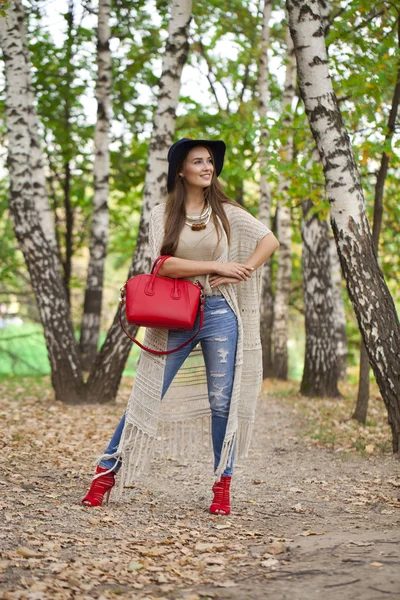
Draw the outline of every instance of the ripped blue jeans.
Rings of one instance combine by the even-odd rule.
[[[214,471],[219,464],[229,413],[234,376],[238,329],[236,316],[226,301],[223,296],[207,296],[205,300],[204,313],[204,321],[202,329],[193,341],[179,351],[167,356],[163,384],[162,396],[163,398],[178,371],[195,346],[200,342],[202,349],[206,368],[208,391],[212,420],[212,437],[214,456]],[[168,350],[177,347],[193,335],[193,331],[169,331],[168,340]],[[125,422],[125,413],[113,434],[113,436],[104,454],[114,454],[118,448]],[[115,458],[101,460],[100,466],[118,471],[120,465]],[[232,476],[233,463],[233,458],[231,464],[225,469],[223,476]],[[194,330],[198,327],[197,319]]]

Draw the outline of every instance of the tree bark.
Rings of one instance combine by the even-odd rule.
[[[335,351],[336,355],[338,376],[339,380],[346,380],[347,376],[347,365],[348,351],[346,327],[346,318],[344,306],[342,287],[342,275],[335,240],[330,236],[330,263],[332,286],[333,313],[333,327],[335,343]]]
[[[64,124],[67,141],[65,151],[63,188],[64,198],[64,205],[66,229],[65,230],[65,254],[63,263],[64,275],[64,281],[68,302],[70,304],[70,282],[72,274],[73,236],[74,219],[73,208],[71,202],[71,161],[70,152],[71,130],[71,107],[70,90],[73,82],[72,69],[72,63],[73,55],[72,50],[74,38],[73,30],[74,14],[74,0],[68,0],[66,56],[67,70],[64,83],[65,88],[64,115]]]
[[[267,178],[268,162],[267,147],[269,135],[266,119],[269,104],[268,59],[268,53],[270,34],[269,26],[272,9],[272,0],[264,0],[258,78],[258,110],[261,124],[260,147],[260,193],[259,218],[269,229],[271,221],[270,215],[271,209],[271,192]],[[273,313],[272,272],[270,259],[264,264],[262,274],[262,291],[260,311],[260,331],[263,356],[263,378],[271,377],[273,373],[272,348]]]
[[[109,45],[110,35],[110,24],[111,0],[100,0],[98,10],[97,75],[96,95],[97,101],[97,120],[95,130],[94,191],[93,204],[93,213],[90,240],[90,256],[85,294],[84,309],[81,326],[80,346],[82,355],[83,368],[88,371],[96,356],[100,327],[104,273],[108,237],[109,221],[108,205],[110,160],[109,155],[109,133],[111,113],[111,87],[112,79],[111,56]]]
[[[337,387],[338,375],[337,361],[335,349],[335,337],[331,335],[334,330],[333,307],[333,289],[331,277],[329,227],[327,222],[320,219],[317,213],[309,215],[313,203],[309,200],[302,203],[303,212],[302,235],[302,264],[306,339],[304,368],[300,390],[301,394],[311,397],[336,397],[340,395]]]
[[[400,364],[398,358],[400,354],[400,326],[393,300],[387,287],[378,263],[366,214],[363,192],[348,135],[344,126],[329,73],[322,22],[317,0],[287,0],[290,28],[296,52],[300,89],[313,136],[317,144],[325,175],[327,194],[331,209],[331,221],[345,280],[374,373],[388,412],[388,418],[392,433],[393,451],[398,453],[400,444]]]
[[[280,245],[278,252],[277,269],[277,279],[274,303],[273,346],[273,368],[275,376],[280,379],[286,380],[288,376],[288,352],[287,348],[288,338],[288,323],[290,287],[292,267],[291,250],[291,240],[292,236],[291,225],[291,214],[290,207],[285,205],[283,201],[279,200],[277,208],[277,235]],[[290,35],[289,29],[287,29],[286,43],[287,43],[285,84],[282,104],[283,124],[288,132],[293,120],[292,101],[295,95],[296,65],[293,44]],[[283,154],[286,163],[290,163],[293,158],[293,133],[288,133],[286,142],[283,147]],[[287,175],[282,172],[278,185],[278,196],[284,195],[289,186],[290,182]]]
[[[27,97],[29,133],[31,140],[30,164],[32,172],[32,199],[36,208],[41,226],[45,237],[49,245],[57,255],[58,261],[58,249],[57,245],[54,221],[48,197],[46,191],[46,178],[45,178],[43,153],[39,142],[38,133],[38,126],[36,114],[34,110],[34,93],[30,70],[30,61],[28,48],[26,40],[26,36],[24,20],[24,12],[21,0],[15,0],[15,15],[19,30],[24,54],[25,76],[27,84],[27,88],[25,91]]]
[[[356,419],[359,422],[365,424],[367,417],[370,393],[369,369],[370,371],[368,353],[366,349],[365,344],[361,341],[360,355],[358,391],[356,406],[352,418]]]
[[[311,214],[313,205],[309,199],[302,202],[303,219],[302,224],[302,270],[304,297],[306,342],[305,347],[305,359],[300,392],[304,395],[312,397],[336,397],[340,395],[337,387],[339,375],[336,334],[335,309],[335,300],[342,300],[341,296],[335,295],[335,287],[332,278],[332,272],[329,231],[329,227],[326,221],[322,220],[318,212]],[[329,31],[329,16],[330,4],[320,1],[321,14],[323,18],[324,36]],[[319,162],[319,157],[315,147],[312,152],[311,164]]]
[[[383,151],[375,187],[372,238],[374,248],[377,255],[378,255],[380,233],[383,214],[383,203],[384,187],[389,164],[389,155]],[[359,373],[359,386],[356,406],[353,418],[362,423],[366,422],[370,394],[369,377],[369,362],[368,355],[363,343],[361,344]],[[385,139],[386,143],[391,141],[395,129],[400,97],[400,67],[397,72],[397,76],[388,123],[388,130]],[[398,18],[398,44],[400,49],[400,15]]]
[[[64,287],[62,282],[54,249],[50,246],[43,231],[34,202],[33,186],[34,182],[30,161],[31,153],[31,137],[30,133],[34,108],[30,103],[31,97],[25,93],[29,85],[27,75],[29,71],[20,30],[23,24],[17,22],[21,11],[12,0],[7,8],[5,17],[0,16],[0,44],[4,55],[6,83],[6,113],[8,136],[8,163],[10,186],[9,204],[16,236],[28,268],[44,330],[52,374],[52,383],[58,400],[75,403],[81,399],[83,390],[80,359],[71,321]]]
[[[151,210],[164,199],[166,194],[167,172],[167,151],[172,142],[175,128],[176,110],[179,98],[180,80],[183,67],[186,61],[189,47],[188,38],[192,4],[191,0],[174,0],[172,4],[168,36],[159,85],[159,92],[157,106],[154,117],[153,128],[149,149],[149,159],[147,167],[141,216],[135,254],[127,278],[148,271],[150,267],[150,260],[148,248],[148,228]],[[103,346],[94,363],[87,383],[88,389],[88,400],[106,402],[114,399],[116,395],[126,360],[129,354],[131,342],[121,331],[117,313]]]

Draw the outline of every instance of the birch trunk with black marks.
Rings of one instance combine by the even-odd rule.
[[[83,395],[83,383],[78,348],[74,335],[65,290],[58,267],[56,256],[45,235],[34,202],[34,180],[30,161],[31,155],[31,142],[32,114],[35,108],[30,104],[31,96],[25,93],[29,86],[27,75],[30,66],[26,62],[26,55],[18,21],[20,13],[16,8],[15,2],[11,1],[7,8],[5,17],[0,16],[0,44],[4,55],[6,84],[6,115],[8,135],[8,165],[10,185],[9,204],[16,236],[27,266],[43,326],[52,373],[52,382],[57,399],[66,402],[79,402]]]
[[[71,179],[72,175],[71,170],[70,142],[71,138],[71,89],[73,81],[73,69],[72,65],[73,55],[74,31],[74,0],[68,0],[68,11],[66,16],[67,24],[66,57],[66,63],[67,67],[63,84],[65,89],[64,92],[64,126],[67,143],[66,142],[63,179],[63,194],[65,217],[65,254],[62,263],[64,271],[64,282],[68,301],[70,304],[70,282],[72,274],[73,238],[74,216],[71,200]]]
[[[344,381],[347,377],[347,369],[348,349],[346,327],[346,318],[344,306],[342,284],[342,277],[339,259],[335,241],[331,236],[330,239],[330,263],[332,286],[333,313],[333,321],[335,345],[335,350],[337,363],[338,379]]]
[[[272,0],[265,0],[264,4],[258,77],[258,110],[261,124],[260,147],[260,193],[259,218],[269,229],[271,225],[271,193],[269,183],[267,179],[268,161],[267,151],[268,137],[268,130],[266,121],[269,102],[268,61],[268,53],[270,34],[270,20],[272,9]],[[271,260],[267,260],[263,267],[262,276],[262,291],[260,311],[260,330],[263,358],[263,378],[271,377],[273,373],[272,350],[273,306],[273,297],[271,281],[272,277]]]
[[[149,156],[145,180],[143,202],[135,253],[127,278],[150,270],[150,260],[148,246],[148,227],[151,209],[164,200],[166,195],[167,173],[167,151],[173,141],[182,70],[187,58],[189,48],[188,39],[192,4],[191,0],[176,0],[172,2],[168,36],[159,84],[159,94],[153,122],[153,129],[149,149]],[[115,398],[124,367],[131,347],[131,341],[122,333],[117,313],[100,352],[93,365],[88,381],[88,400],[106,402]]]
[[[384,187],[389,165],[389,154],[384,151],[382,155],[375,188],[373,218],[372,238],[374,247],[377,255],[378,255],[380,233],[383,214],[383,205]],[[362,342],[360,354],[359,377],[359,386],[356,406],[353,418],[362,423],[366,422],[370,394],[369,377],[369,358],[364,344]],[[393,96],[391,108],[388,121],[388,129],[385,138],[385,145],[390,144],[395,130],[400,98],[400,67],[397,73],[397,78]],[[398,44],[400,50],[400,14],[398,20]]]
[[[25,62],[25,74],[27,85],[26,94],[26,98],[28,110],[28,119],[29,133],[31,141],[31,150],[29,158],[32,174],[32,197],[44,235],[49,245],[58,256],[58,250],[54,222],[48,196],[46,192],[46,181],[44,169],[44,162],[43,153],[39,142],[37,117],[34,108],[34,93],[30,70],[30,61],[28,48],[26,40],[26,35],[24,19],[24,11],[21,0],[15,0],[14,5],[15,16],[18,26],[24,54]]]
[[[311,130],[317,145],[325,174],[327,195],[331,208],[331,220],[343,272],[349,293],[373,370],[388,412],[388,418],[392,433],[393,452],[399,453],[400,444],[400,326],[393,300],[387,287],[378,263],[366,214],[362,187],[349,138],[343,123],[329,73],[323,27],[318,2],[314,0],[287,0],[290,28],[295,47],[300,88]]]
[[[291,225],[291,208],[285,205],[283,200],[279,200],[277,208],[276,220],[277,226],[277,235],[280,245],[278,252],[276,292],[274,301],[273,346],[273,369],[275,377],[286,380],[288,376],[288,331],[289,299],[292,267],[291,252],[291,240],[292,236]],[[287,43],[285,84],[282,105],[283,123],[284,127],[288,132],[293,121],[292,102],[295,94],[296,72],[296,65],[293,46],[289,30],[287,28],[286,43]],[[287,135],[286,142],[283,147],[283,154],[286,163],[291,163],[293,156],[293,137],[291,133]],[[278,196],[284,195],[289,186],[290,182],[287,175],[282,172],[278,185]]]
[[[304,367],[300,390],[301,394],[311,397],[336,397],[340,394],[337,387],[338,377],[338,372],[335,337],[331,334],[334,330],[333,305],[333,290],[331,274],[329,228],[328,223],[320,219],[318,213],[310,214],[312,202],[308,200],[302,203],[303,214],[302,233],[302,264],[306,338]]]
[[[383,197],[386,177],[389,166],[389,154],[383,152],[376,181],[374,203],[374,210],[372,232],[372,240],[377,256],[379,247],[379,238],[381,230],[383,213]],[[353,418],[361,423],[365,423],[367,418],[369,399],[369,362],[368,355],[364,343],[361,344],[360,359],[359,382],[356,407],[354,411]],[[400,67],[397,72],[397,77],[393,95],[392,104],[389,115],[387,132],[385,138],[385,142],[391,144],[393,134],[395,130],[400,98]],[[397,20],[397,37],[400,50],[400,14]]]
[[[111,0],[100,0],[98,10],[97,72],[96,96],[97,102],[97,117],[94,141],[95,148],[93,212],[90,237],[90,256],[85,294],[84,309],[81,326],[80,346],[82,355],[83,368],[88,371],[96,356],[100,327],[105,262],[107,250],[109,223],[108,201],[110,160],[109,155],[109,133],[111,114],[111,89],[112,77],[111,54],[109,46],[110,34],[110,24]]]
[[[303,395],[312,397],[319,396],[338,397],[339,393],[337,386],[339,377],[339,367],[337,329],[335,318],[336,314],[336,303],[341,301],[341,306],[343,310],[343,302],[340,289],[337,294],[337,288],[334,284],[331,257],[331,246],[328,223],[320,217],[318,212],[312,211],[313,205],[309,199],[302,203],[303,218],[302,225],[302,268],[305,314],[305,330],[306,336],[304,368],[300,390]],[[330,5],[320,0],[321,15],[325,36],[328,32]],[[341,282],[339,261],[337,255],[336,246],[334,249],[339,279],[339,287]],[[319,163],[319,157],[315,147],[312,153],[312,163]]]

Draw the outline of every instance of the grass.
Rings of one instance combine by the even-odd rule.
[[[43,333],[43,329],[40,325],[32,324],[24,324],[23,326],[19,325],[9,325],[5,328],[0,330],[0,377],[10,376],[27,377],[37,377],[50,375],[50,366],[47,354],[47,350]],[[136,373],[136,364],[140,350],[136,345],[133,345],[125,367],[123,376],[134,377]],[[107,335],[103,332],[100,338],[100,347]]]
[[[299,395],[299,385],[292,381],[265,380],[263,386],[264,394],[280,397],[295,416],[296,421],[300,423],[304,439],[311,445],[327,448],[337,452],[356,453],[366,456],[392,453],[391,436],[391,430],[388,424],[387,412],[377,386],[375,382],[371,382],[371,388],[367,422],[364,426],[351,418],[355,407],[357,395],[357,385],[350,380],[340,385],[341,398],[310,398]]]

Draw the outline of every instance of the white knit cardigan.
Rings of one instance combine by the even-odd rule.
[[[119,478],[119,493],[142,473],[146,471],[152,456],[157,451],[166,457],[199,456],[209,438],[211,416],[208,399],[205,367],[200,345],[194,349],[177,374],[161,402],[166,356],[154,355],[142,350],[138,360],[136,377],[126,410],[126,422],[117,452],[112,456],[123,460]],[[236,285],[228,284],[221,286],[220,290],[237,317],[238,325],[238,338],[234,379],[228,423],[220,461],[215,476],[220,477],[229,462],[234,451],[237,458],[247,456],[254,420],[255,408],[262,381],[262,353],[260,339],[260,317],[261,267],[254,272],[249,280]],[[230,224],[230,244],[218,261],[244,263],[252,254],[260,241],[270,230],[246,211],[238,206],[223,204]],[[164,222],[165,204],[159,204],[152,210],[149,233],[149,244],[152,261],[159,255],[164,235]],[[157,350],[167,350],[168,330],[147,329],[145,335],[145,345]]]

